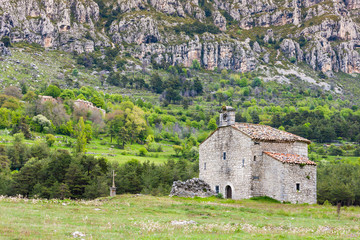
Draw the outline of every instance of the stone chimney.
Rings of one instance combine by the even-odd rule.
[[[235,123],[235,109],[229,106],[223,106],[220,112],[219,127],[234,125]]]

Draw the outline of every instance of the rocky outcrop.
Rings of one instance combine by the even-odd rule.
[[[16,0],[12,1],[0,0],[0,37],[9,36],[13,42],[25,41],[40,44],[46,48],[82,53],[91,52],[97,48],[117,46],[142,61],[172,64],[182,64],[189,68],[194,60],[199,61],[203,68],[210,70],[219,69],[229,69],[240,72],[252,71],[258,67],[273,62],[270,48],[277,47],[276,62],[286,58],[309,64],[315,70],[322,71],[330,76],[333,71],[340,71],[351,73],[360,71],[359,46],[359,24],[352,18],[359,15],[360,0],[348,0],[333,2],[322,0],[280,1],[238,0],[203,0],[113,0],[105,1],[83,0]],[[203,33],[209,26],[220,30],[211,31]],[[198,24],[198,29],[189,30],[194,23]],[[182,24],[188,24],[180,30]],[[257,38],[252,29],[259,35]]]
[[[10,36],[12,42],[26,41],[32,43],[37,43],[47,48],[57,48],[70,51],[76,51],[81,52],[94,50],[94,44],[99,44],[104,45],[104,39],[98,42],[92,40],[90,41],[84,37],[88,32],[93,32],[93,37],[102,33],[95,34],[94,24],[99,20],[99,7],[93,0],[86,0],[82,1],[78,0],[51,1],[25,0],[14,1],[0,0],[0,7],[1,11],[0,20],[0,37],[5,36]]]
[[[296,42],[290,39],[284,39],[281,44],[280,47],[284,54],[286,56],[289,58],[294,58],[298,61],[302,61],[303,59],[303,52],[300,47],[299,43]]]
[[[193,178],[188,180],[184,182],[179,181],[175,181],[172,186],[171,193],[170,191],[170,196],[189,197],[196,197],[194,196],[201,197],[208,197],[216,195],[217,194],[213,191],[212,191],[210,187],[207,183],[202,180],[197,178]]]

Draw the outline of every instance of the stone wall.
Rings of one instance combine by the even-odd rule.
[[[251,166],[250,164],[252,157],[250,148],[253,143],[249,137],[231,127],[221,127],[209,138],[204,142],[200,146],[199,158],[200,178],[209,184],[214,191],[218,185],[219,187],[219,191],[225,198],[226,194],[225,190],[226,186],[230,186],[232,190],[232,198],[237,199],[247,198],[251,197],[250,185],[251,177]],[[226,160],[223,159],[223,153],[226,152]]]
[[[99,108],[95,106],[94,106],[92,102],[86,101],[80,99],[76,99],[78,100],[74,101],[74,105],[79,108],[82,108],[87,109],[91,111],[100,111],[103,117],[105,117],[106,113],[104,109]]]
[[[257,194],[271,197],[280,201],[284,201],[294,203],[305,203],[316,204],[316,166],[312,165],[308,165],[302,166],[298,164],[293,164],[283,163],[265,154],[258,173],[259,177],[259,183],[262,187]],[[300,189],[298,192],[295,185],[300,183]]]
[[[208,197],[216,195],[216,194],[207,183],[202,180],[197,178],[193,178],[188,180],[184,182],[178,181],[173,182],[172,189],[170,193],[170,196],[188,197],[192,197],[196,196],[201,197]]]
[[[261,156],[263,151],[277,152],[282,153],[296,154],[308,157],[308,147],[307,143],[303,142],[285,142],[281,143],[277,142],[259,142],[256,146],[255,143],[252,147],[253,154]]]

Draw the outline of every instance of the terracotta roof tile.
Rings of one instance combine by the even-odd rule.
[[[281,162],[286,163],[304,164],[309,165],[316,165],[316,163],[312,161],[311,161],[306,157],[295,154],[289,154],[270,152],[264,152],[264,153],[273,158]]]
[[[311,143],[311,141],[302,137],[298,136],[294,134],[279,130],[266,125],[253,124],[247,123],[235,123],[234,127],[250,137],[254,140],[263,141],[285,142],[292,142],[299,141],[309,143]]]

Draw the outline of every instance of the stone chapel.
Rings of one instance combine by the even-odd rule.
[[[240,199],[249,198],[256,196],[267,196],[281,201],[295,203],[306,203],[315,204],[317,199],[316,190],[316,163],[308,159],[308,145],[310,141],[299,136],[264,125],[245,123],[239,123],[235,122],[235,108],[223,106],[220,115],[219,126],[200,146],[199,155],[199,167],[200,173],[199,178],[209,184],[216,193],[220,193],[226,198]]]

